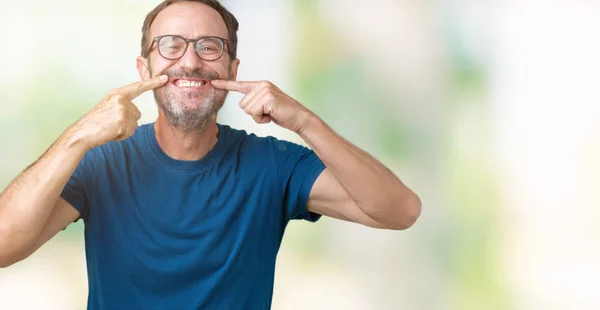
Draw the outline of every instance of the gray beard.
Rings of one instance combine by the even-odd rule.
[[[211,89],[207,96],[203,96],[198,93],[187,93],[181,97],[174,93],[168,91],[166,87],[162,87],[157,89],[153,90],[155,100],[158,106],[163,112],[170,126],[184,133],[200,132],[204,130],[212,118],[215,117],[224,104],[227,94],[226,90]],[[166,70],[161,74],[167,74],[170,78],[193,77],[206,79],[210,80],[218,78],[217,72],[209,72],[197,69],[192,72],[188,72],[184,70],[170,69],[172,70]],[[199,100],[199,104],[193,108],[187,108],[178,100]]]
[[[185,97],[180,97],[168,91],[164,88],[154,90],[154,95],[157,105],[163,112],[170,126],[183,132],[196,132],[203,131],[211,119],[215,116],[222,107],[224,103],[226,94],[217,94],[217,90],[212,89],[207,96],[201,96],[196,93],[191,93],[185,94]],[[186,108],[179,102],[179,98],[186,100],[199,100],[199,105],[192,109]]]

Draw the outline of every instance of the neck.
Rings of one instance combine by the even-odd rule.
[[[196,131],[185,131],[171,126],[165,118],[160,116],[154,124],[154,129],[158,143],[162,150],[170,157],[177,160],[182,160],[189,161],[198,160],[202,158],[216,145],[218,133],[218,129],[215,116],[211,118],[203,129]]]

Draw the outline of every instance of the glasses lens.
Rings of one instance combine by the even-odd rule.
[[[160,39],[158,43],[159,49],[160,54],[164,57],[168,59],[176,59],[180,57],[184,54],[187,44],[183,38],[176,36],[165,36]]]
[[[222,41],[216,38],[203,38],[198,41],[196,45],[196,51],[199,57],[206,60],[213,60],[217,59],[222,55],[224,46]]]

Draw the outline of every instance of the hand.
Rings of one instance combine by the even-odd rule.
[[[168,81],[168,77],[165,75],[161,76],[157,76],[151,79],[139,81],[113,90],[103,99],[89,112],[80,119],[73,127],[78,136],[82,139],[88,149],[105,144],[110,141],[123,140],[133,135],[138,125],[137,121],[141,118],[141,113],[135,105],[130,101],[147,91],[162,86]]]
[[[216,88],[239,92],[245,95],[238,105],[248,114],[252,116],[256,123],[260,124],[272,122],[278,125],[298,133],[302,131],[312,112],[307,109],[297,101],[286,94],[270,82],[266,81],[256,82],[247,82],[223,80],[212,80],[212,85]]]

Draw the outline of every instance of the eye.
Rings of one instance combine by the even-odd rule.
[[[206,54],[215,54],[220,52],[222,48],[221,43],[218,39],[212,38],[205,38],[198,41],[196,47],[197,45],[197,50],[199,53]]]
[[[182,50],[185,46],[185,41],[180,38],[173,36],[166,36],[161,39],[159,43],[159,47],[161,51],[166,52],[176,52]]]
[[[164,47],[169,49],[178,50],[182,48],[183,48],[184,45],[178,42],[170,42],[170,43],[165,45]]]

